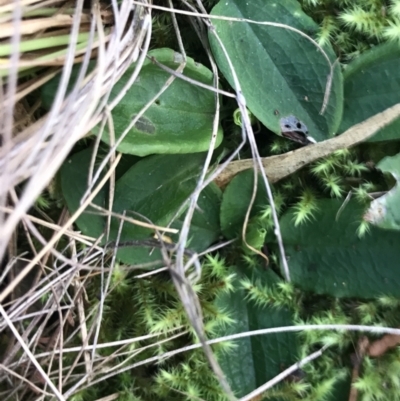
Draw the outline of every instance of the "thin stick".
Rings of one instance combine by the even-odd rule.
[[[242,130],[244,136],[247,132],[247,137],[250,143],[253,157],[251,160],[254,171],[254,183],[252,199],[255,199],[255,192],[257,189],[257,182],[258,178],[257,171],[257,164],[259,166],[267,193],[275,228],[274,229],[274,233],[277,239],[278,244],[281,256],[281,260],[286,280],[290,282],[290,273],[286,258],[282,237],[281,235],[279,222],[274,202],[272,193],[268,179],[262,168],[262,163],[255,140],[251,125],[249,116],[246,109],[246,101],[243,95],[239,81],[228,53],[224,45],[216,32],[213,26],[211,31],[217,40],[224,54],[225,58],[228,63],[234,81],[234,85],[237,96],[237,100],[241,113],[243,123]],[[248,219],[249,208],[246,215]],[[245,231],[243,227],[242,236]]]
[[[238,18],[222,16],[208,14],[206,13],[200,13],[192,12],[174,8],[172,10],[168,8],[152,4],[153,5],[147,4],[145,7],[179,14],[201,18],[208,20],[216,19],[217,20],[223,20],[231,22],[246,22],[250,24],[261,25],[265,25],[288,30],[295,32],[310,41],[322,53],[328,64],[330,68],[330,76],[332,73],[333,65],[324,49],[311,37],[300,30],[285,24],[271,22],[265,21],[257,21],[249,19],[243,18]],[[131,0],[133,4],[142,4],[135,0]]]
[[[82,213],[90,203],[105,184],[113,172],[121,157],[121,154],[119,154],[115,161],[101,181],[86,200],[71,217],[68,221],[61,229],[47,244],[32,260],[19,274],[2,292],[0,295],[0,302],[4,301],[4,300],[10,293],[21,281],[29,272],[41,258],[44,255],[48,252],[51,248],[62,236],[75,221]]]
[[[377,327],[373,326],[351,325],[301,325],[297,326],[289,326],[263,329],[230,335],[206,341],[208,345],[217,344],[225,341],[229,341],[259,335],[287,332],[307,331],[316,330],[342,330],[366,332],[378,334],[390,333],[400,335],[400,329]],[[98,379],[92,381],[91,384],[92,385],[121,373],[149,363],[155,363],[166,358],[169,358],[178,354],[203,347],[201,343],[192,344],[185,347],[167,352],[162,355],[155,356],[122,368],[119,370],[105,375]]]
[[[8,374],[16,377],[23,382],[24,382],[35,391],[49,397],[53,396],[53,394],[49,393],[38,387],[33,383],[24,377],[13,371],[6,366],[2,364],[0,364],[0,371],[3,370],[8,373]]]
[[[94,349],[100,349],[112,347],[119,347],[125,345],[130,345],[135,343],[149,340],[179,330],[184,329],[184,326],[180,326],[166,331],[167,332],[162,332],[149,334],[142,336],[128,339],[105,343],[99,343],[95,345],[87,345],[68,348],[63,348],[63,354],[68,353],[72,353],[84,351],[90,351]],[[37,358],[41,358],[48,357],[50,353],[48,352],[43,352],[34,356]],[[56,354],[60,351],[56,350]]]
[[[264,384],[245,396],[240,399],[240,401],[250,401],[254,399],[275,385],[283,380],[294,372],[298,370],[302,367],[308,363],[321,356],[328,346],[324,346],[319,350],[313,353],[299,361],[294,364]]]
[[[274,183],[286,177],[307,165],[338,150],[352,147],[366,140],[372,136],[385,126],[391,123],[400,116],[400,103],[399,103],[375,115],[360,123],[353,126],[340,135],[322,142],[306,146],[290,152],[275,156],[261,158],[260,171],[264,171],[271,183]],[[224,186],[237,174],[241,171],[246,170],[252,167],[253,163],[252,159],[232,161],[224,170],[217,169],[221,172],[215,180],[218,186]]]
[[[58,390],[57,388],[50,379],[28,347],[27,345],[18,332],[16,328],[9,318],[6,312],[0,303],[0,313],[13,333],[13,334],[17,340],[21,345],[27,355],[45,381],[51,389],[59,401],[66,401],[62,394]]]

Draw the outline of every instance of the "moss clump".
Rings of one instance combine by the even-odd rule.
[[[340,58],[345,61],[354,58],[364,51],[375,45],[385,41],[391,41],[400,42],[400,0],[354,0],[350,1],[336,0],[301,0],[300,2],[305,12],[315,19],[320,25],[320,30],[318,34],[318,43],[323,46],[328,43],[332,44]]]

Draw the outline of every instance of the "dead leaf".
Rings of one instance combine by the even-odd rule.
[[[367,354],[371,357],[379,357],[386,353],[388,350],[393,348],[399,344],[400,344],[400,335],[388,334],[386,335],[385,335],[381,338],[371,343],[369,347],[368,348]]]

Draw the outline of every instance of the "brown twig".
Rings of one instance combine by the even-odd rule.
[[[400,103],[399,103],[352,127],[342,134],[331,139],[315,144],[311,145],[280,155],[262,158],[262,163],[266,174],[271,184],[286,177],[300,169],[306,165],[320,158],[325,157],[338,150],[351,147],[361,142],[365,141],[381,129],[392,122],[400,116]],[[253,167],[253,161],[250,159],[232,161],[221,173],[215,180],[218,186],[222,187],[226,186],[235,175],[242,171],[249,169]]]

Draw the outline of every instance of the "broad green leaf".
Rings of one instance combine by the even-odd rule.
[[[370,207],[364,216],[365,219],[377,226],[386,229],[391,229],[400,230],[400,189],[399,185],[400,179],[400,153],[395,156],[384,158],[376,167],[382,171],[391,173],[396,181],[395,186],[387,193],[371,202]]]
[[[330,69],[329,64],[317,47],[306,38],[295,32],[281,27],[275,27],[242,21],[231,21],[212,19],[215,29],[226,49],[238,77],[250,111],[267,127],[278,135],[281,131],[280,119],[292,115],[303,122],[307,127],[310,135],[318,142],[333,135],[337,130],[341,121],[343,102],[343,86],[340,68],[337,65],[332,78],[329,99],[324,115],[320,115]],[[311,36],[317,32],[319,26],[302,11],[299,3],[295,0],[270,1],[260,0],[245,1],[239,0],[221,0],[212,10],[212,15],[221,15],[227,17],[244,18],[256,21],[286,24]],[[234,83],[227,60],[215,36],[210,31],[209,38],[218,66],[232,87]],[[336,57],[332,48],[324,48],[332,64]]]
[[[214,92],[177,78],[146,111],[129,131],[117,149],[121,152],[141,156],[153,154],[174,154],[195,153],[208,150],[212,133],[213,121],[215,113],[215,97]],[[170,49],[157,49],[149,52],[148,56],[152,59],[146,59],[138,77],[122,99],[112,111],[114,134],[117,141],[121,136],[132,120],[155,95],[159,92],[170,77],[169,73],[164,71],[151,60],[154,59],[175,71],[183,59],[180,54]],[[212,86],[213,82],[213,74],[209,69],[188,57],[186,66],[182,75],[205,84]],[[47,110],[51,107],[61,76],[57,76],[42,87],[41,94],[42,101]],[[114,99],[128,82],[135,68],[134,63],[115,84],[111,91],[110,100]],[[79,74],[80,66],[74,66],[67,90],[71,90]],[[104,142],[109,143],[108,124],[101,137]],[[216,147],[222,142],[222,128],[218,129]],[[97,126],[92,131],[98,134],[101,127]],[[90,63],[89,72],[94,68],[96,64]]]
[[[59,74],[40,87],[41,106],[47,110],[50,110],[53,104],[54,99],[58,89],[61,77],[61,75]],[[81,72],[82,64],[78,64],[73,66],[69,79],[67,87],[67,93],[69,93],[73,88]],[[94,61],[89,62],[87,70],[85,72],[85,77],[87,77],[91,71],[92,72],[96,65]]]
[[[222,233],[225,237],[230,239],[238,237],[241,237],[242,228],[244,223],[245,216],[252,196],[254,179],[252,169],[238,174],[234,177],[226,188],[223,194],[221,206],[220,217]],[[257,189],[257,194],[250,216],[254,216],[258,212],[265,208],[268,203],[267,194],[260,175],[259,175]]]
[[[74,155],[65,162],[60,171],[61,189],[68,208],[72,214],[79,208],[81,200],[87,188],[89,167],[92,151],[91,149],[86,149]],[[89,206],[76,221],[76,224],[83,233],[96,238],[105,234],[106,226],[107,222],[105,217],[100,215],[98,210]],[[161,260],[161,254],[159,250],[155,250],[150,255],[149,248],[128,247],[122,248],[117,253],[119,259],[124,262],[134,264],[153,262]],[[103,208],[107,208],[107,196],[108,192],[107,188],[103,188],[95,198],[93,203]],[[115,221],[114,227],[111,231],[108,239],[109,241],[116,240],[117,236],[117,231]],[[136,237],[125,237],[124,240],[139,239]],[[105,244],[106,240],[103,236],[102,244]]]
[[[343,117],[339,132],[343,132],[352,126],[363,121],[384,110],[400,102],[400,46],[396,43],[387,43],[375,47],[367,51],[351,63],[349,64],[344,73],[344,104]],[[388,140],[400,139],[400,119],[397,119],[386,127],[376,133],[369,141],[372,142]]]
[[[113,208],[115,212],[122,213],[126,210],[127,216],[146,222],[141,216],[145,217],[155,224],[165,226],[169,224],[173,217],[180,211],[181,213],[185,211],[184,205],[194,188],[204,160],[204,154],[187,155],[154,155],[143,159],[128,170],[116,183]],[[151,230],[131,224],[125,224],[121,234],[121,241],[127,241],[131,239],[138,239],[149,238],[152,234]],[[130,249],[121,249],[118,253],[119,258],[127,263],[133,263]],[[111,226],[111,232],[116,235],[120,221],[113,220]]]
[[[118,147],[119,152],[134,154],[141,156],[159,153],[171,153],[175,154],[203,152],[207,150],[211,139],[213,122],[215,111],[215,96],[213,92],[188,82],[177,78],[146,111],[140,118]],[[159,92],[171,75],[153,63],[151,59],[146,59],[138,78],[112,112],[116,140],[120,137],[131,121],[154,96]],[[205,84],[212,86],[213,76],[210,70],[188,57],[186,66],[183,73],[187,77]],[[182,60],[182,56],[170,49],[158,49],[149,52],[148,56],[172,69],[177,69]],[[111,98],[117,95],[127,82],[135,69],[133,64],[111,90]],[[102,140],[109,144],[109,135],[106,130],[102,136]],[[222,130],[219,128],[216,146],[222,141]],[[98,127],[93,131],[98,131]]]
[[[378,142],[396,140],[400,139],[400,119],[396,119],[396,120],[386,126],[380,130],[367,141],[368,142]],[[397,100],[400,101],[400,99]]]
[[[88,174],[92,153],[92,149],[86,149],[68,158],[63,164],[60,171],[60,181],[62,193],[69,211],[73,214],[80,206],[80,202],[87,189],[88,183]],[[106,221],[105,217],[101,216],[96,209],[89,207],[80,216],[76,221],[77,226],[84,234],[96,238],[103,234],[105,229]],[[107,187],[103,187],[94,199],[92,203],[106,209]]]
[[[168,224],[179,208],[187,199],[190,194],[193,190],[204,159],[204,154],[198,154],[192,155],[154,155],[143,159],[135,164],[117,181],[114,196],[114,210],[121,212],[126,211],[141,214],[157,224]],[[128,231],[135,233],[140,233],[143,229],[133,226]]]
[[[297,338],[295,333],[291,332],[247,337],[235,341],[236,348],[228,353],[222,353],[218,356],[218,360],[233,390],[238,397],[242,397],[274,377],[297,360]],[[217,301],[217,306],[223,310],[232,311],[232,316],[236,322],[216,335],[221,336],[268,328],[293,325],[293,318],[291,313],[288,309],[282,308],[263,307],[259,306],[253,301],[246,298],[246,293],[240,283],[240,279],[248,277],[252,282],[258,282],[265,286],[272,286],[278,282],[277,276],[270,270],[252,269],[250,273],[241,268],[237,268],[236,272],[238,276],[233,293],[221,295]]]
[[[143,217],[158,225],[167,225],[185,203],[196,184],[196,180],[202,166],[204,154],[197,154],[193,155],[154,155],[141,160],[128,169],[116,183],[113,206],[113,211],[120,214],[126,212],[127,216],[142,221],[147,221]],[[72,213],[78,208],[82,196],[86,190],[91,152],[86,150],[75,155],[65,163],[61,170],[61,179],[62,191],[69,209]],[[156,250],[150,253],[149,248],[126,247],[119,250],[117,255],[122,262],[133,264],[142,263],[161,259],[160,252]],[[77,226],[86,234],[96,237],[104,233],[106,222],[105,218],[98,215],[94,209],[78,218]],[[151,230],[128,223],[124,223],[119,242],[152,238],[153,233]],[[115,240],[120,226],[120,219],[113,218],[111,222],[109,240]],[[96,199],[96,203],[107,208],[107,193],[104,189]]]
[[[218,186],[214,183],[212,183],[204,189],[200,195],[197,206],[192,219],[190,227],[188,248],[197,252],[201,252],[207,249],[211,244],[217,240],[220,234],[220,230],[219,213],[222,193]],[[178,220],[177,224],[173,224],[172,227],[180,229],[182,226],[182,220]],[[172,235],[171,238],[176,242],[178,239],[178,235]]]
[[[400,276],[395,262],[400,259],[400,233],[381,229],[374,227],[361,240],[357,235],[356,231],[361,221],[363,210],[355,201],[350,201],[335,220],[343,201],[330,199],[318,201],[319,211],[315,213],[314,220],[295,227],[293,222],[294,218],[294,210],[289,210],[280,220],[280,224],[292,281],[304,290],[313,292],[317,294],[327,294],[337,297],[348,297],[371,298],[382,295],[400,296]]]

